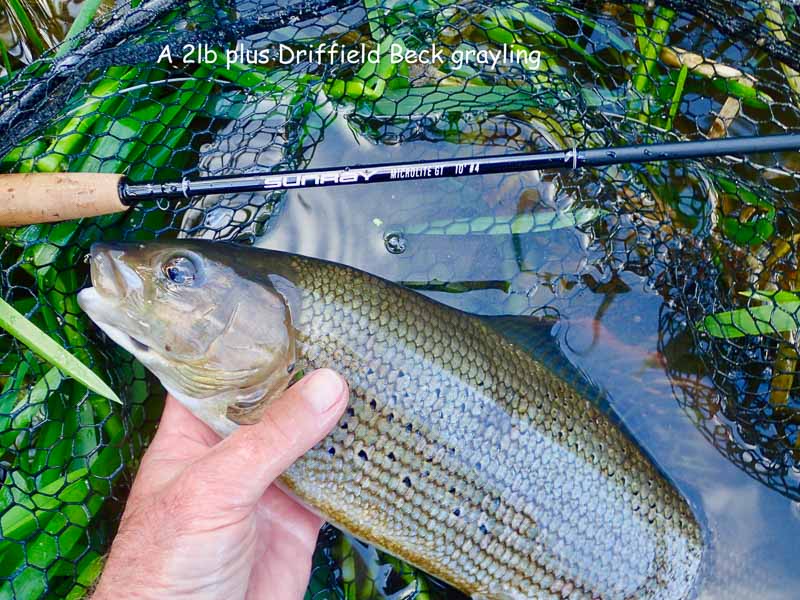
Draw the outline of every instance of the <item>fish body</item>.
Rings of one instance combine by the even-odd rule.
[[[478,318],[459,312],[391,283],[350,268],[300,256],[196,241],[135,246],[99,246],[93,249],[93,292],[81,292],[81,306],[115,339],[139,357],[180,400],[224,436],[238,424],[253,420],[294,375],[324,366],[346,377],[352,392],[348,409],[335,430],[283,473],[281,486],[338,526],[478,598],[615,598],[679,599],[692,597],[701,569],[704,539],[689,505],[637,447],[573,386]],[[272,338],[263,359],[272,369],[257,376],[258,357],[233,365],[217,354],[256,347],[263,323]],[[203,327],[199,321],[177,325],[155,314],[161,303],[179,301],[189,322],[201,313],[207,316],[202,349],[188,338]],[[170,280],[168,265],[190,260],[194,279],[204,282],[189,288]],[[175,349],[187,343],[196,354]],[[256,325],[240,330],[239,321]]]

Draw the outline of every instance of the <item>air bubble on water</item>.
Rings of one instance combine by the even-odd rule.
[[[232,220],[232,212],[225,210],[212,210],[205,214],[204,223],[208,228],[217,229],[228,226]]]
[[[399,232],[392,232],[386,234],[384,237],[384,243],[388,252],[394,254],[401,254],[405,252],[407,247],[407,241],[404,235]]]

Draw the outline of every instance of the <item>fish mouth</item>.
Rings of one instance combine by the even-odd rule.
[[[151,347],[140,339],[124,330],[120,324],[126,316],[120,303],[135,291],[142,288],[142,282],[138,274],[123,261],[126,245],[110,243],[94,243],[90,251],[90,266],[92,286],[78,292],[78,303],[81,308],[112,340],[137,357],[151,353]]]
[[[135,270],[125,264],[124,258],[126,250],[126,244],[102,243],[98,242],[93,244],[90,251],[90,268],[92,284],[102,296],[123,299],[134,291],[142,288],[142,280]]]
[[[112,322],[117,323],[122,310],[117,303],[105,297],[94,286],[81,290],[78,294],[78,303],[81,308],[112,340],[137,357],[152,353],[151,347],[140,339],[130,334]]]

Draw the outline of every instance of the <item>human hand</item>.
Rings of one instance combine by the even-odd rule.
[[[322,520],[277,488],[273,482],[290,464],[324,437],[336,423],[347,405],[348,391],[343,378],[326,369],[313,372],[287,390],[282,397],[271,404],[259,424],[243,426],[223,441],[172,397],[168,398],[157,433],[143,458],[119,528],[93,599],[130,598],[178,598],[209,599],[266,598],[280,600],[302,598],[308,583],[312,556]]]

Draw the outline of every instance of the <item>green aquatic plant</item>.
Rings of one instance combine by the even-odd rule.
[[[104,397],[121,404],[117,394],[90,369],[20,313],[11,305],[0,297],[0,327],[19,340],[34,351],[41,357],[56,367],[62,372],[83,384],[88,388]]]
[[[723,212],[720,216],[720,224],[722,233],[727,239],[740,246],[757,246],[771,239],[775,233],[775,224],[777,216],[777,209],[774,204],[757,193],[724,176],[714,174],[713,181],[723,196],[731,199],[735,205],[741,206],[740,215],[727,214]]]
[[[689,86],[692,90],[701,93],[705,92],[700,82],[708,82],[715,89],[725,94],[738,98],[747,106],[759,109],[767,109],[773,102],[772,97],[759,88],[759,83],[757,79],[732,66],[709,59],[696,53],[690,52],[680,48],[663,46],[661,50],[661,59],[667,66],[678,70],[686,67],[694,80]]]
[[[19,0],[8,0],[8,9],[11,15],[22,29],[27,41],[34,49],[38,54],[42,54],[47,48],[47,45],[33,21],[29,15],[25,5]]]
[[[460,113],[512,114],[514,118],[540,121],[557,146],[568,147],[578,138],[588,145],[608,143],[583,107],[587,106],[611,119],[631,119],[648,134],[659,128],[685,133],[692,98],[698,96],[722,103],[729,96],[740,100],[745,108],[766,110],[772,87],[724,64],[675,47],[673,11],[636,7],[619,24],[610,20],[607,6],[594,13],[557,0],[483,7],[480,13],[454,17],[455,0],[386,1],[368,0],[362,3],[367,19],[347,33],[352,39],[384,50],[394,41],[415,49],[434,30],[473,48],[494,49],[506,44],[513,49],[541,51],[544,70],[518,77],[501,77],[467,65],[458,70],[432,68],[415,78],[407,67],[384,61],[359,68],[333,70],[334,77],[298,73],[271,65],[247,67],[222,61],[193,67],[182,64],[181,78],[170,81],[167,67],[121,64],[103,68],[66,99],[61,118],[2,157],[0,169],[24,171],[125,171],[133,179],[175,178],[196,165],[200,146],[216,135],[218,124],[239,119],[257,97],[292,106],[292,145],[282,150],[300,156],[315,139],[306,121],[322,101],[355,109],[354,115],[370,118],[371,125]],[[177,213],[148,209],[126,216],[4,231],[4,267],[11,264],[33,295],[12,302],[20,313],[32,314],[41,328],[57,333],[83,362],[110,369],[133,416],[129,426],[107,401],[27,351],[2,354],[0,412],[0,436],[22,472],[0,484],[11,496],[0,496],[0,527],[15,540],[34,536],[24,550],[0,544],[0,575],[15,578],[14,593],[35,596],[47,585],[60,595],[80,597],[102,567],[99,537],[64,525],[53,513],[89,508],[76,524],[108,533],[110,519],[100,516],[120,473],[133,465],[147,438],[144,433],[127,447],[125,428],[146,429],[143,405],[152,394],[139,365],[120,361],[120,367],[91,342],[87,323],[75,304],[74,293],[85,279],[85,267],[77,260],[95,238],[142,238],[173,229]],[[545,232],[589,224],[605,213],[596,207],[571,211],[547,211],[509,217],[486,216],[411,224],[404,233],[453,236],[514,235]],[[775,240],[777,212],[769,200],[735,181],[708,175],[715,187],[728,195],[746,217],[720,214],[721,236],[747,250]],[[758,336],[761,329],[789,333],[800,297],[752,298],[751,321],[734,311],[707,325],[708,334],[723,337],[735,330]],[[448,281],[434,279],[404,282],[418,290],[453,293],[490,289],[509,293],[508,280]],[[635,212],[642,197],[667,198],[661,215],[666,219],[680,212],[686,199],[671,193],[669,176],[628,197]],[[99,9],[98,0],[86,0],[70,33],[79,34]],[[428,579],[414,572],[415,589],[424,590]],[[310,47],[319,39],[291,39],[299,47]],[[10,73],[11,58],[0,48],[3,64]],[[692,214],[692,224],[704,223],[705,213]],[[63,55],[74,47],[69,41],[57,51]],[[587,86],[584,70],[598,74]],[[582,110],[561,110],[574,101]],[[9,595],[10,585],[1,585],[0,595]],[[581,79],[575,90],[562,84]],[[392,568],[411,577],[399,563]],[[454,135],[451,142],[468,142]]]
[[[72,23],[65,37],[65,41],[61,44],[56,53],[56,57],[62,56],[74,48],[77,42],[77,38],[91,25],[97,16],[103,0],[83,0],[80,6],[80,10]]]
[[[653,13],[652,26],[647,26],[645,18],[645,8],[640,5],[632,5],[631,10],[635,25],[637,41],[639,48],[639,60],[633,75],[633,88],[638,94],[637,98],[633,101],[629,111],[639,113],[638,117],[644,122],[649,122],[652,110],[649,93],[651,89],[661,78],[658,72],[658,58],[667,40],[670,28],[675,17],[675,11],[664,7],[657,7]]]
[[[748,335],[765,335],[797,331],[800,320],[800,295],[794,292],[786,291],[759,291],[755,292],[740,292],[741,295],[766,303],[709,315],[697,323],[698,330],[714,337],[728,339],[739,338]]]
[[[782,42],[786,43],[788,30],[784,21],[782,5],[776,0],[768,0],[764,3],[765,19],[765,24],[770,31],[772,35]],[[781,61],[780,66],[786,78],[787,84],[789,85],[796,96],[800,97],[800,74]]]

